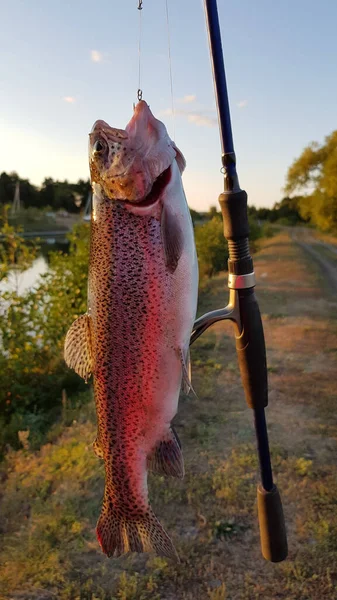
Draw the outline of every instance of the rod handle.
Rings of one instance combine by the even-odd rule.
[[[275,563],[280,562],[286,559],[288,552],[286,529],[281,498],[277,487],[274,485],[270,491],[265,490],[259,483],[257,490],[257,497],[258,513],[260,532],[261,548],[263,557],[267,560]]]
[[[241,324],[241,328],[236,334],[236,347],[240,371],[246,399],[248,406],[253,409],[265,408],[268,404],[268,387],[267,376],[266,353],[263,328],[258,303],[253,288],[238,291]]]

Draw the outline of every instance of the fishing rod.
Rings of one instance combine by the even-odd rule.
[[[229,257],[228,262],[228,272],[229,302],[227,307],[206,314],[195,321],[191,337],[191,344],[211,325],[220,320],[229,319],[234,323],[237,355],[247,404],[253,411],[261,478],[261,482],[257,489],[257,502],[262,554],[264,558],[273,562],[280,562],[288,556],[287,539],[282,505],[279,492],[273,480],[265,412],[268,402],[267,363],[263,328],[259,308],[254,289],[256,283],[252,259],[249,248],[249,232],[247,212],[247,193],[239,187],[233,140],[218,13],[216,0],[204,0],[206,18],[220,131],[224,180],[224,192],[220,194],[219,199],[224,225],[224,235],[228,242]]]

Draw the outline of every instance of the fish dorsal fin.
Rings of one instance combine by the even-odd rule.
[[[183,235],[177,216],[172,213],[169,207],[164,204],[162,208],[161,223],[161,234],[163,243],[165,258],[165,262],[168,269],[172,274],[176,270],[183,248],[183,244],[184,240]]]
[[[179,478],[183,478],[184,474],[184,465],[180,441],[175,431],[171,425],[167,432],[157,445],[147,460],[148,465],[148,469],[156,473]]]
[[[66,364],[85,380],[89,378],[92,372],[93,363],[92,358],[90,319],[89,315],[85,314],[77,318],[71,326],[66,336],[64,348],[64,357]]]

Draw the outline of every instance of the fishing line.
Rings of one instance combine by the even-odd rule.
[[[139,20],[139,34],[138,55],[138,88],[137,95],[138,101],[142,101],[141,77],[141,51],[142,29],[142,8],[143,0],[139,0],[138,2]]]
[[[175,109],[174,105],[173,86],[172,68],[171,49],[170,23],[169,19],[168,0],[165,0],[166,10],[167,31],[168,43],[168,50],[169,72],[170,83],[171,95],[171,107],[173,123],[173,139],[175,142]]]

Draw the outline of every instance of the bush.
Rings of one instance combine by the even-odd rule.
[[[272,237],[277,234],[280,230],[279,227],[278,227],[267,222],[262,225],[262,237],[267,239]]]
[[[58,252],[51,254],[49,272],[42,277],[38,286],[21,297],[16,291],[9,291],[2,294],[4,309],[0,315],[0,336],[1,340],[0,357],[0,411],[1,417],[0,452],[8,443],[15,448],[19,447],[18,431],[30,429],[29,444],[37,446],[42,440],[45,433],[61,412],[62,408],[62,390],[66,389],[69,395],[84,388],[85,384],[75,373],[67,368],[63,359],[63,346],[65,334],[75,318],[86,311],[88,257],[89,243],[89,225],[84,223],[75,227],[74,231],[69,235],[70,243],[69,255]]]
[[[227,270],[228,250],[228,245],[223,233],[223,224],[221,214],[217,213],[213,218],[206,223],[195,227],[195,239],[198,257],[200,278],[201,280],[206,277],[211,277],[220,271]],[[249,237],[251,250],[255,251],[255,243],[262,235],[263,231],[256,218],[249,214]]]
[[[204,224],[195,227],[195,240],[198,258],[200,279],[206,277],[210,277],[223,270],[227,270],[228,248],[228,244],[224,237],[222,220],[215,215],[211,220]]]

